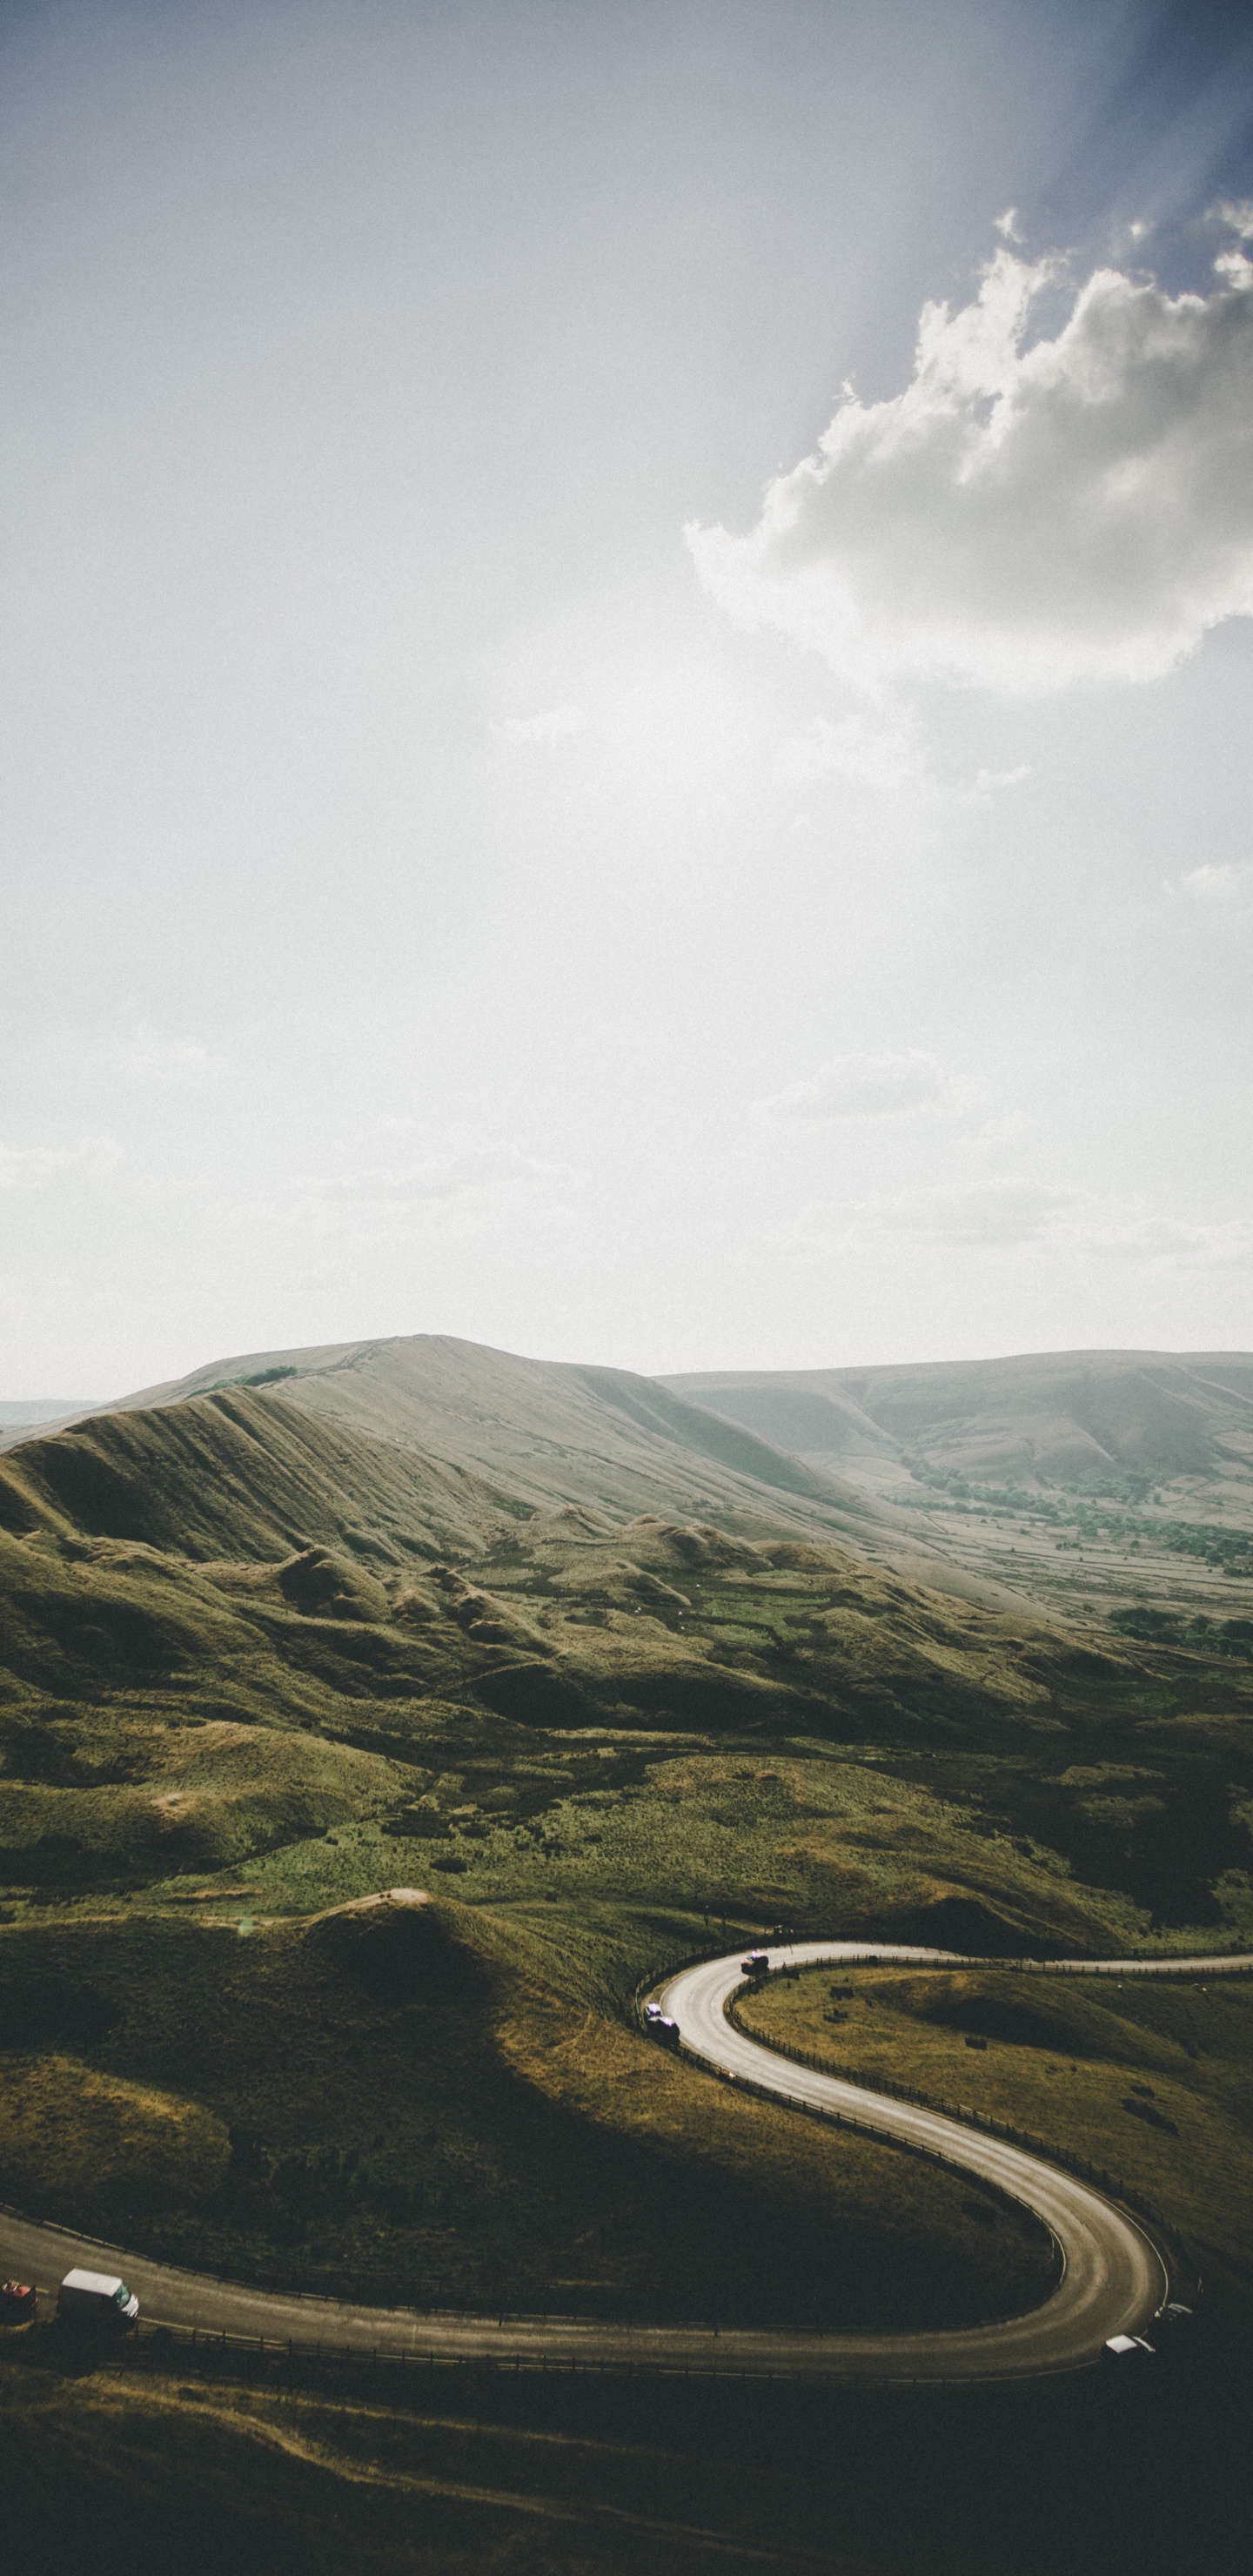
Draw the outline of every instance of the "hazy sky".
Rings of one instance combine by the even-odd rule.
[[[1247,8],[1057,0],[483,0],[145,4],[0,6],[3,364],[3,950],[0,977],[0,1395],[106,1396],[231,1351],[424,1329],[640,1368],[807,1366],[1082,1345],[1243,1346],[1253,1343],[1249,1127],[1253,934],[1253,47]]]

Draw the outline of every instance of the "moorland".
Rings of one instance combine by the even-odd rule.
[[[557,1367],[422,1336],[223,1362],[62,1427],[19,1431],[0,1458],[0,2196],[117,2241],[239,2277],[426,2304],[854,2326],[971,2321],[1031,2306],[1048,2288],[1049,2244],[1011,2208],[865,2138],[830,2146],[779,2106],[733,2097],[648,2043],[634,2016],[640,1982],[695,1951],[777,1931],[920,1940],[990,1957],[1233,1949],[1253,1943],[1253,1660],[1234,1558],[1177,1557],[1211,1586],[1212,1607],[1159,1598],[1144,1554],[1090,1607],[1001,1562],[954,1466],[915,1503],[782,1443],[791,1418],[739,1420],[628,1372]],[[987,2109],[1111,2164],[1171,2217],[1217,2316],[1240,2332],[1252,2285],[1245,2206],[1253,2051],[1247,1995],[1064,1996],[1066,2021],[979,2032],[994,1999],[974,1971],[949,1990],[878,1970],[837,2003],[826,1980],[778,1983],[758,2005],[778,2038]],[[1012,1495],[1018,1525],[1049,1532],[1095,1511],[1102,1546],[1145,1511],[1185,1522],[1164,1486],[1082,1494],[1037,1470]],[[189,2412],[182,2440],[205,2463],[241,2434]],[[522,2507],[498,2524],[502,2565],[577,2563],[525,2555]],[[427,1906],[361,1907],[389,1887],[428,1891]]]

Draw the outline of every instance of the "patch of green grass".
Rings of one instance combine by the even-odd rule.
[[[859,1967],[844,1973],[825,1968],[777,1978],[736,2006],[741,2026],[768,2042],[779,2041],[986,2114],[1081,2155],[1156,2209],[1211,2262],[1253,2290],[1253,1987],[1230,1983],[1149,1985],[979,1971],[902,1971]]]

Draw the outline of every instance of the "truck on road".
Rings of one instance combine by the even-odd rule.
[[[57,2318],[74,2325],[115,2332],[127,2332],[135,2326],[139,2313],[139,2301],[120,2278],[75,2267],[70,2270],[61,2283],[58,2299]]]

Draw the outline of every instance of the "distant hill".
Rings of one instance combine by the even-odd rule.
[[[531,1510],[578,1504],[625,1517],[659,1509],[672,1516],[714,1518],[726,1526],[863,1531],[875,1510],[854,1488],[778,1448],[749,1428],[722,1419],[631,1372],[522,1358],[451,1337],[417,1335],[304,1349],[255,1353],[221,1361],[103,1408],[92,1420],[180,1405],[225,1390],[257,1393],[433,1463]]]
[[[1082,1492],[1193,1480],[1253,1488],[1253,1355],[1096,1351],[1030,1355],[981,1361],[786,1372],[701,1372],[668,1377],[663,1384],[818,1466],[855,1477],[891,1463],[986,1484],[1052,1485]]]

